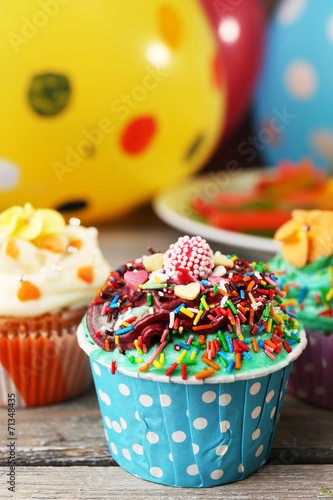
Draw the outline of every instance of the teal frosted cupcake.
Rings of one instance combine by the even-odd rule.
[[[157,253],[125,264],[112,273],[99,296],[93,301],[78,331],[79,344],[89,355],[109,446],[114,459],[126,470],[144,479],[174,486],[192,487],[211,486],[243,479],[259,468],[268,458],[275,431],[292,362],[299,356],[306,344],[304,332],[292,315],[285,317],[283,297],[274,275],[261,263],[253,264],[237,257],[214,254],[204,239],[185,236],[163,253]]]
[[[282,251],[270,261],[270,267],[279,277],[280,289],[287,294],[285,303],[287,307],[287,312],[297,317],[304,325],[308,336],[309,344],[302,357],[294,365],[287,389],[296,396],[308,402],[321,406],[333,409],[333,375],[331,366],[333,357],[333,211],[309,211],[297,210],[292,213],[292,219],[277,231],[275,238],[283,242]]]

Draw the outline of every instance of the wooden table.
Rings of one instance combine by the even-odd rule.
[[[18,498],[23,499],[84,499],[88,500],[107,499],[178,499],[203,499],[208,500],[237,498],[255,500],[267,500],[333,498],[333,423],[332,412],[307,405],[286,394],[278,429],[268,463],[248,479],[240,482],[208,489],[184,489],[167,487],[141,480],[122,470],[111,458],[106,442],[96,396],[93,390],[71,402],[41,408],[21,409],[17,410],[17,446],[16,493],[8,492],[6,482],[8,451],[6,447],[7,425],[7,414],[5,409],[0,410],[0,499]],[[148,207],[116,223],[100,228],[100,241],[104,252],[111,264],[115,265],[144,253],[148,244],[157,250],[164,249],[177,239],[180,233],[167,227],[156,218]],[[251,258],[249,254],[243,252],[244,257]],[[219,245],[212,245],[215,250]]]

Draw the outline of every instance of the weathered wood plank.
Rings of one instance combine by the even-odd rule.
[[[115,464],[109,453],[105,438],[96,395],[93,390],[88,394],[67,403],[41,408],[17,409],[17,460],[20,465],[34,466],[43,465],[89,465],[102,466]],[[286,395],[278,429],[271,454],[270,461],[275,464],[295,464],[304,463],[313,464],[320,463],[333,464],[333,421],[331,412],[308,405],[296,400],[290,396]],[[1,418],[0,425],[0,439],[7,435],[6,418]],[[5,465],[7,458],[7,451],[5,447],[0,447],[0,465]],[[2,410],[4,417],[6,410]]]
[[[119,500],[120,498],[138,500],[144,499],[163,500],[195,500],[199,499],[212,500],[226,500],[232,498],[254,500],[283,500],[287,499],[298,500],[312,500],[316,498],[329,498],[320,491],[333,491],[333,465],[312,465],[304,466],[300,465],[284,466],[279,466],[265,466],[246,480],[234,483],[207,489],[188,489],[168,487],[138,479],[119,468],[109,467],[22,467],[16,469],[17,481],[15,494],[6,490],[6,486],[2,480],[6,472],[5,468],[0,468],[0,495],[3,500],[10,499],[26,499],[31,498],[41,500],[75,499],[88,500]]]

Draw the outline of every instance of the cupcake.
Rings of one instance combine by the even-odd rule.
[[[67,226],[61,214],[51,209],[34,209],[29,203],[23,207],[15,206],[0,214],[0,406],[7,406],[8,394],[15,393],[17,406],[37,406],[60,402],[82,393],[90,383],[90,369],[82,352],[77,345],[75,332],[97,290],[109,275],[110,268],[104,259],[98,246],[96,228],[82,228],[78,219],[72,219]]]
[[[333,349],[333,212],[316,210],[308,211],[295,209],[292,213],[292,219],[285,224],[276,232],[275,239],[282,242],[282,250],[270,262],[270,267],[279,277],[280,289],[285,291],[286,297],[287,312],[304,324],[309,343],[303,355],[295,364],[291,373],[288,389],[292,394],[305,401],[320,406],[333,409],[333,375],[332,371]]]
[[[78,330],[79,344],[89,356],[109,447],[114,458],[124,469],[144,479],[168,485],[187,487],[206,487],[244,479],[259,468],[268,459],[292,362],[306,346],[305,335],[297,320],[286,312],[275,276],[261,263],[251,263],[237,257],[213,253],[206,241],[198,237],[181,237],[164,253],[156,253],[124,264],[111,273],[105,286],[92,303]]]

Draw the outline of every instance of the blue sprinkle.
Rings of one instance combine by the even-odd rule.
[[[226,339],[228,346],[230,352],[234,352],[234,350],[231,338],[230,337],[226,337]]]
[[[280,280],[279,289],[282,290],[283,290],[284,286],[286,282],[286,277],[283,276]]]
[[[121,270],[121,266],[119,266],[115,268],[117,269],[115,270],[120,271]]]
[[[243,300],[245,297],[245,293],[243,289],[240,290],[240,295]]]
[[[295,344],[296,342],[296,340],[292,339],[290,340],[288,340],[288,344],[291,345]]]
[[[116,335],[122,335],[129,332],[130,331],[134,330],[134,326],[130,326],[122,329],[120,329],[116,331],[115,332]]]
[[[185,344],[182,342],[178,342],[178,344],[180,347],[185,349],[188,350],[190,349],[190,346],[186,344]]]
[[[182,307],[185,307],[185,304],[183,303],[181,304],[174,310],[175,314],[179,313]]]
[[[258,340],[258,345],[261,347],[265,346],[264,345],[264,341],[261,339]]]
[[[119,295],[116,295],[109,305],[108,307],[111,308],[115,307],[119,299]]]
[[[253,272],[249,272],[251,273],[247,273],[242,276],[246,277],[244,276],[250,276],[256,274]]]
[[[229,260],[231,256],[232,255],[228,254],[226,256]]]
[[[246,339],[243,339],[242,341],[243,343],[248,345],[249,343],[250,342]]]
[[[226,367],[226,371],[230,373],[231,373],[232,370],[234,366],[235,362],[233,359],[229,362],[227,369]]]
[[[300,318],[296,315],[287,310],[286,313],[291,317],[295,319],[296,319]]]
[[[257,331],[257,333],[259,333],[264,330],[265,327],[263,325],[259,327]]]
[[[249,352],[243,351],[242,355],[246,358],[250,360],[252,360],[252,356],[248,353]]]
[[[193,347],[194,351],[198,354],[199,353],[199,349],[195,347]]]
[[[110,278],[115,282],[118,280],[114,277]]]
[[[229,361],[229,357],[226,354],[221,351],[218,351],[217,353],[220,357],[226,361],[230,362]]]
[[[302,303],[304,299],[308,289],[307,287],[303,287],[300,292],[298,299],[298,302],[301,303]]]
[[[199,281],[202,282],[200,283],[206,286],[210,285],[209,284],[209,281],[207,280],[203,280]]]

